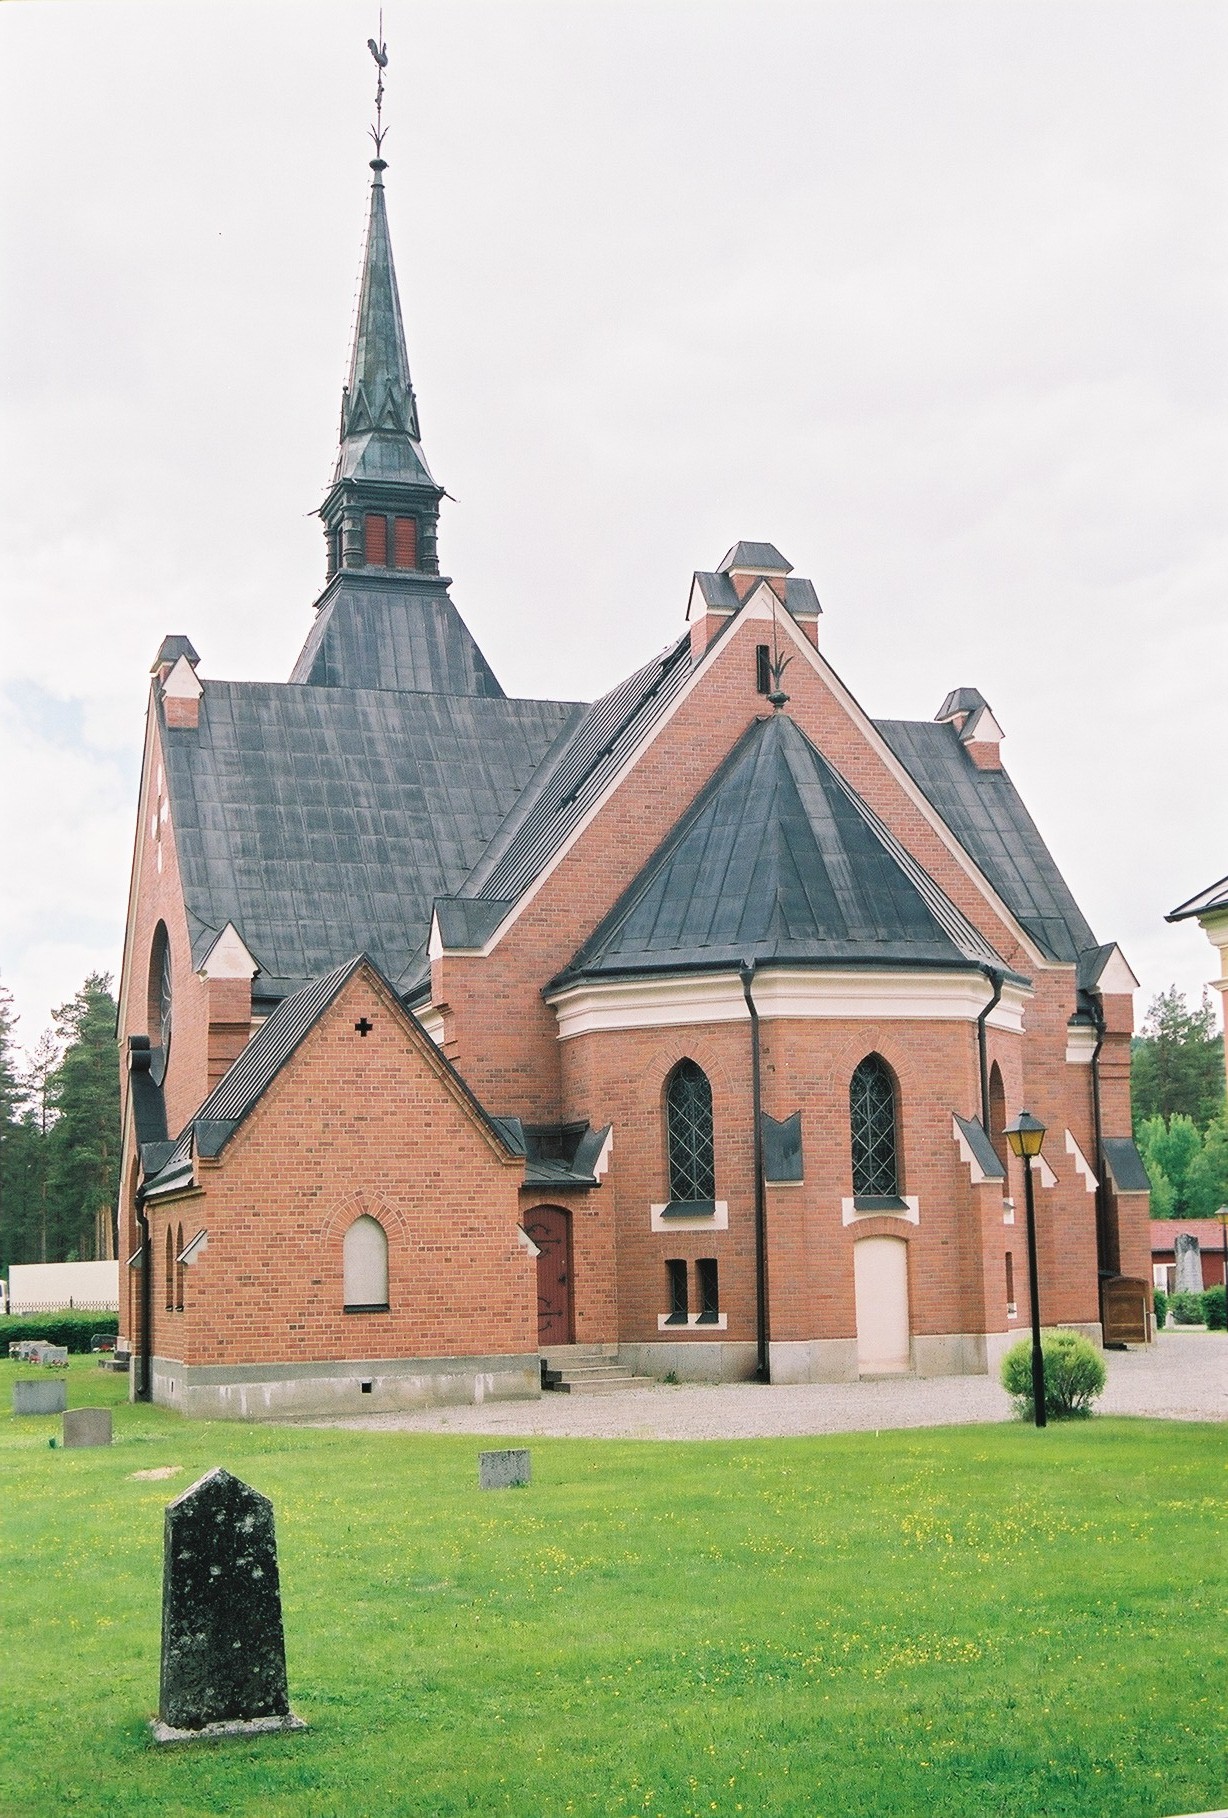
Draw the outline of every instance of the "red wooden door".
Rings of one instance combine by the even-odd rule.
[[[537,1273],[539,1343],[543,1346],[569,1344],[572,1340],[572,1309],[570,1251],[570,1215],[559,1207],[536,1207],[526,1220],[525,1229],[538,1248]]]

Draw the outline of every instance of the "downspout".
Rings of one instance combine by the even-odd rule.
[[[138,1189],[135,1204],[135,1214],[141,1231],[141,1270],[142,1296],[138,1361],[138,1369],[134,1394],[135,1401],[152,1402],[152,1248],[148,1217],[144,1209],[142,1190]]]
[[[1094,993],[1089,992],[1088,997],[1097,1037],[1091,1060],[1092,1102],[1096,1184],[1095,1196],[1099,1274],[1102,1280],[1115,1274],[1119,1270],[1109,1267],[1107,1209],[1104,1180],[1105,1168],[1102,1135],[1101,1083],[1099,1062],[1107,1031],[1101,1003]]]
[[[752,1086],[754,1141],[755,1205],[757,1381],[766,1384],[770,1382],[770,1360],[768,1336],[766,1205],[762,1129],[760,1026],[751,988],[755,972],[755,962],[742,962],[740,970],[741,983],[751,1022]]]
[[[992,988],[992,995],[977,1017],[977,1033],[980,1075],[981,1105],[981,1120],[986,1136],[990,1135],[989,1075],[988,1067],[986,1025],[988,1017],[997,1006],[1001,999],[1004,980],[1004,975],[1001,970],[986,966],[983,971]]]

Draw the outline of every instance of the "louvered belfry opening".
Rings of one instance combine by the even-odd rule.
[[[365,521],[365,559],[368,566],[387,567],[388,550],[387,519],[381,514],[367,514]]]
[[[671,1202],[714,1201],[715,1193],[712,1094],[708,1077],[694,1061],[685,1058],[674,1070],[667,1089],[667,1123],[670,1193]]]
[[[417,547],[417,520],[409,516],[396,516],[393,525],[393,567],[399,570],[415,570],[418,564]]]
[[[893,1078],[885,1062],[877,1055],[870,1055],[859,1064],[852,1077],[850,1088],[850,1116],[854,1197],[896,1196],[899,1190],[895,1091]]]

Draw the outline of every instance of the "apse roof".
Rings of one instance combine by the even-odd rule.
[[[923,721],[876,720],[877,729],[1015,917],[1048,959],[1076,964],[1080,954],[1098,944],[1006,770],[980,770],[969,761],[952,724]]]
[[[1004,967],[1001,958],[788,716],[781,714],[758,720],[746,731],[694,803],[555,983],[587,977],[760,962],[853,965]]]
[[[575,703],[275,684],[209,681],[201,698],[197,728],[163,727],[164,758],[195,963],[199,964],[225,924],[232,921],[261,969],[255,993],[279,996],[290,984],[326,972],[347,954],[367,950],[390,977],[399,980],[426,944],[433,897],[456,892],[562,731],[579,721],[584,709]]]

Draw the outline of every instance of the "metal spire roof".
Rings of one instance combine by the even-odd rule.
[[[386,161],[378,157],[371,161],[373,175],[369,220],[363,259],[361,287],[348,382],[342,397],[341,444],[333,483],[347,479],[405,482],[437,488],[419,445],[419,428],[389,234],[382,176]]]

